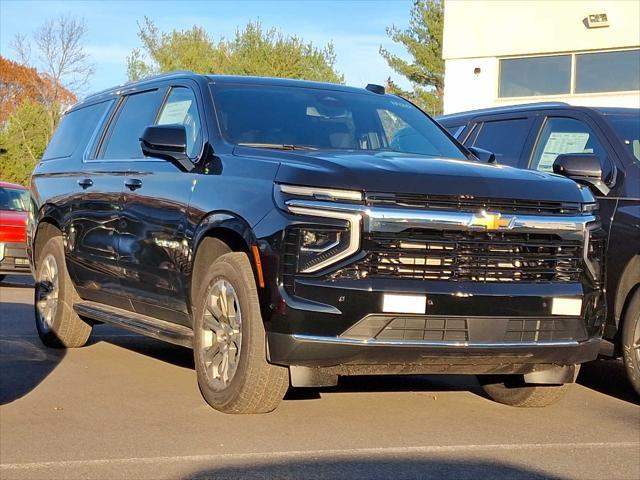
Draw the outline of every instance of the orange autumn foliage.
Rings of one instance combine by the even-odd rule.
[[[44,75],[40,74],[34,69],[0,56],[0,125],[5,123],[25,99],[29,99],[38,103],[47,105],[56,104],[63,106],[73,104],[76,100],[75,95],[60,85],[56,85],[51,79]]]

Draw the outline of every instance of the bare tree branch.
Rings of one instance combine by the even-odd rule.
[[[47,100],[52,104],[59,101],[60,87],[64,87],[73,92],[78,93],[87,83],[94,70],[89,57],[84,48],[86,40],[87,28],[84,20],[68,16],[61,16],[54,19],[49,19],[33,33],[33,45],[25,36],[18,34],[12,42],[12,46],[23,64],[32,64],[32,48],[36,53],[36,61],[34,66],[48,77],[54,83],[53,96]]]

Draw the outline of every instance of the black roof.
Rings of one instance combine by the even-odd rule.
[[[364,88],[351,87],[338,84],[303,80],[252,76],[228,75],[203,75],[188,71],[172,71],[140,80],[113,87],[87,96],[81,103],[93,101],[115,95],[130,89],[136,89],[155,82],[159,80],[184,78],[188,78],[212,82],[260,85],[270,85],[313,88],[377,95]]]
[[[505,113],[515,113],[554,108],[552,109],[591,110],[605,115],[616,114],[638,114],[640,109],[634,108],[610,107],[591,107],[572,105],[565,102],[538,102],[532,103],[504,106],[473,110],[451,114],[442,115],[435,118],[439,121],[449,121],[453,122],[457,120],[462,122],[466,122],[472,117],[483,115],[487,115]]]

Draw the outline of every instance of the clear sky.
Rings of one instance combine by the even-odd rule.
[[[402,56],[406,55],[401,47],[390,41],[384,29],[393,24],[403,27],[408,25],[411,0],[303,0],[275,1],[261,0],[157,1],[56,1],[0,0],[0,52],[4,57],[15,58],[9,44],[17,33],[28,35],[46,20],[53,17],[70,14],[85,19],[88,28],[87,49],[97,70],[90,82],[88,92],[104,89],[126,81],[126,58],[132,49],[140,45],[137,24],[146,14],[163,31],[174,29],[187,29],[196,24],[205,28],[213,39],[233,36],[237,27],[242,27],[250,20],[260,20],[266,28],[275,27],[285,34],[296,35],[321,47],[332,40],[337,56],[337,69],[344,74],[347,85],[362,86],[368,83],[383,83],[390,75],[400,86],[408,86],[405,80],[390,70],[378,51],[380,45]]]

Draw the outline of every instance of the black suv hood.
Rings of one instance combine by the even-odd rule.
[[[567,178],[556,175],[475,161],[457,160],[391,152],[364,153],[360,152],[298,151],[259,151],[243,148],[242,154],[280,159],[280,166],[275,180],[280,183],[378,192],[445,195],[472,195],[477,197],[576,202],[593,201],[589,192]],[[236,155],[240,154],[240,149],[236,149]]]

